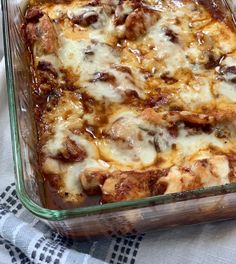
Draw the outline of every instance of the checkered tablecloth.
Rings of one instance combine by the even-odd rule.
[[[120,264],[124,263],[133,264],[147,264],[151,263],[166,264],[236,264],[236,220],[227,221],[219,223],[204,224],[195,226],[180,227],[163,231],[155,231],[144,234],[132,234],[125,236],[116,236],[109,238],[103,238],[86,241],[71,240],[58,234],[38,220],[22,206],[16,195],[14,180],[14,175],[11,148],[9,123],[5,79],[4,64],[1,60],[0,67],[0,264],[20,263],[25,264],[34,264],[43,263],[62,264],[66,263],[90,264],[109,263]],[[2,47],[1,43],[2,39],[0,30],[0,57],[2,53]]]

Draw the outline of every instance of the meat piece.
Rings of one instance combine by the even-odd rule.
[[[42,61],[40,61],[37,66],[37,81],[39,85],[39,94],[48,96],[49,95],[53,92],[55,92],[58,86],[58,78],[57,80],[58,74],[56,70],[52,65],[50,62]]]
[[[178,120],[179,122],[179,116],[175,114],[170,115],[170,113],[166,112],[157,112],[152,108],[147,108],[142,112],[142,116],[144,119],[159,125],[164,126],[169,126],[169,125],[177,122]]]
[[[206,64],[205,63],[205,68],[208,69],[212,69],[218,66],[221,59],[221,58],[218,57],[218,58],[213,54],[215,53],[209,52],[208,56],[208,60]]]
[[[91,1],[86,5],[91,6],[100,6],[98,5],[108,6],[108,5],[112,7],[113,7],[117,6],[120,2],[120,0],[93,0]]]
[[[117,6],[116,4],[114,20],[114,24],[117,26],[124,24],[128,15],[136,9],[139,8],[147,8],[143,5],[142,1],[136,0],[125,1],[121,0]]]
[[[163,74],[159,77],[164,81],[166,82],[164,83],[171,85],[176,83],[177,82],[179,81],[173,77],[166,75],[168,74]]]
[[[224,55],[226,56],[222,56],[221,60],[220,58],[220,63],[219,67],[215,67],[217,68],[215,69],[218,74],[218,78],[219,80],[224,81],[230,83],[236,83],[236,59],[233,57],[226,55],[228,56]]]
[[[118,5],[116,9],[115,10],[115,18],[114,23],[116,26],[124,24],[126,19],[128,15],[128,14],[124,12],[122,5]]]
[[[45,3],[49,4],[49,3],[53,4],[51,3],[56,4],[68,4],[74,0],[31,0],[29,1],[31,5],[41,4]]]
[[[204,187],[208,187],[226,184],[230,182],[231,171],[230,170],[230,165],[227,156],[223,155],[216,155],[210,158],[195,160],[191,162],[187,161],[183,166],[175,166],[171,167],[167,176],[159,179],[157,183],[159,186],[164,184],[167,186],[165,194],[186,191],[193,190]]]
[[[236,162],[236,154],[228,154],[227,157],[230,162]]]
[[[36,51],[37,55],[42,53],[45,54],[50,54],[56,52],[58,47],[58,41],[56,32],[52,23],[47,15],[43,15],[39,20],[38,23],[31,23],[31,22],[26,25],[26,29],[25,29],[27,41],[28,40],[32,46],[34,43],[36,47]]]
[[[199,125],[203,125],[212,124],[216,121],[215,120],[213,116],[211,116],[203,114],[198,114],[186,111],[181,111],[180,113],[179,111],[180,119],[183,121]]]
[[[129,40],[135,40],[139,37],[147,32],[148,28],[154,24],[159,18],[160,17],[159,13],[155,10],[150,9],[142,7],[143,8],[138,8],[133,11],[133,12],[129,14],[125,22],[125,37]]]
[[[81,26],[86,27],[90,26],[92,24],[96,23],[98,20],[98,15],[94,10],[90,10],[86,12],[85,12],[82,14],[78,16],[73,16],[72,18],[72,22]]]
[[[48,54],[53,53],[57,51],[58,43],[57,35],[53,26],[53,25],[48,16],[43,16],[40,20],[39,24],[38,25],[37,31],[39,39],[39,45],[44,53]]]
[[[126,98],[127,96],[127,100],[130,104],[131,101],[135,99],[139,99],[140,98],[137,92],[137,91],[129,89],[130,90],[126,90],[125,93]]]
[[[151,107],[158,108],[162,106],[162,105],[166,105],[168,103],[169,99],[169,95],[168,94],[160,93],[158,94],[153,96],[149,96],[149,98],[147,98],[145,102],[145,106],[148,108],[153,108]]]
[[[116,69],[118,71],[129,74],[130,75],[132,75],[132,71],[130,67],[121,65],[113,65],[112,68]]]
[[[168,131],[162,131],[157,133],[156,133],[154,137],[154,145],[157,153],[162,152],[163,152],[169,149],[173,146],[175,141],[174,137],[169,134]]]
[[[138,199],[155,195],[159,195],[167,193],[172,193],[181,191],[192,190],[197,188],[206,187],[223,184],[230,182],[231,174],[235,176],[235,171],[230,170],[230,165],[229,163],[230,157],[219,155],[208,159],[197,160],[182,166],[181,167],[175,166],[169,169],[140,171],[116,171],[112,172],[87,170],[81,176],[82,187],[87,191],[92,190],[98,190],[100,186],[102,193],[102,203],[114,202]],[[236,160],[234,157],[230,160]]]
[[[228,154],[227,157],[229,164],[230,171],[229,176],[230,182],[233,183],[231,182],[236,182],[236,155],[234,154]]]
[[[121,3],[120,4],[116,6],[115,12],[115,16],[114,23],[116,26],[124,24],[127,17],[134,9],[134,6],[131,1],[121,1]]]
[[[60,96],[61,96],[60,92],[59,92],[56,90],[54,91],[48,95],[46,102],[46,110],[48,111],[52,111],[58,103],[59,101]]]
[[[43,99],[44,95],[47,96],[56,91],[57,89],[57,85],[58,85],[57,81],[54,76],[50,72],[46,71],[39,71],[37,72],[38,76],[38,85],[39,83],[38,90],[39,94],[43,96],[42,97]]]
[[[32,23],[28,23],[27,25],[26,23],[25,32],[26,37],[27,41],[31,44],[29,45],[33,45],[38,38],[37,28],[37,24]]]
[[[38,23],[40,18],[44,15],[42,11],[39,7],[35,6],[27,10],[25,17],[26,21],[29,22],[34,23]]]
[[[176,33],[172,30],[169,28],[164,28],[164,30],[167,37],[168,35],[169,40],[174,43],[178,43],[179,42],[177,33]]]
[[[99,0],[93,0],[87,4],[90,6],[97,6],[102,2]]]
[[[236,66],[223,66],[219,68],[219,73],[224,81],[225,81],[229,82],[234,83],[236,84]]]
[[[148,108],[144,110],[142,114],[143,118],[151,122],[164,126],[171,126],[176,123],[180,121],[183,121],[196,124],[199,125],[213,124],[215,122],[215,118],[213,116],[202,114],[198,114],[186,111],[181,111],[157,112],[153,109],[152,108]]]
[[[103,185],[105,180],[109,177],[109,173],[105,171],[103,171],[92,169],[86,169],[85,171],[80,174],[80,180],[83,188],[86,193],[90,195],[94,195],[100,193],[101,191],[100,186],[102,186]]]
[[[114,175],[113,177],[107,179],[102,187],[103,196],[102,197],[102,203],[114,202],[121,201],[137,199],[146,197],[151,196],[151,193],[149,187],[149,182],[146,176],[141,178],[136,175],[127,177],[124,172],[123,174]]]
[[[142,132],[139,128],[134,122],[133,124],[133,120],[128,118],[122,117],[120,117],[111,124],[107,128],[103,133],[107,138],[111,139],[116,142],[119,142],[119,147],[125,149],[129,150],[134,148],[137,143],[137,142],[142,141]]]
[[[39,61],[37,68],[38,70],[42,71],[46,71],[50,73],[56,78],[58,77],[57,71],[55,69],[50,62],[43,61]]]
[[[208,113],[215,118],[215,122],[219,123],[221,122],[230,121],[232,122],[236,117],[236,107],[235,103],[227,103],[224,102],[217,104],[217,106],[210,107],[208,108],[204,108],[204,111]]]
[[[137,199],[150,196],[154,194],[163,194],[158,192],[157,191],[157,182],[160,177],[164,177],[168,174],[168,170],[159,170],[137,171],[116,171],[112,172],[108,171],[100,171],[92,169],[87,169],[80,175],[80,179],[82,186],[86,193],[91,195],[100,193],[102,190],[102,202],[104,203],[120,201]]]
[[[150,170],[148,171],[121,171],[113,172],[110,177],[107,178],[102,186],[102,203],[114,202],[130,200],[138,199],[146,197],[153,195],[154,189],[157,190],[155,186],[158,179],[168,174],[166,170]]]
[[[107,72],[97,72],[94,74],[94,78],[90,81],[92,82],[96,82],[99,81],[104,82],[108,82],[114,85],[116,83],[116,79],[115,76]]]
[[[87,157],[87,153],[84,147],[78,144],[74,141],[69,138],[68,137],[64,143],[63,142],[63,147],[59,152],[56,157],[56,158],[60,159],[64,161],[72,162],[74,161],[81,162]]]

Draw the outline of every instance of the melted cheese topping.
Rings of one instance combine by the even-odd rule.
[[[58,50],[50,54],[43,54],[34,49],[35,67],[39,67],[42,62],[50,63],[56,73],[53,78],[57,80],[56,84],[50,82],[51,92],[56,90],[59,95],[57,103],[50,110],[44,109],[42,116],[41,132],[42,166],[45,175],[57,174],[60,179],[60,191],[74,195],[84,192],[79,180],[80,175],[87,169],[112,172],[120,170],[143,171],[150,169],[169,169],[168,175],[161,177],[160,182],[168,183],[165,193],[169,193],[222,184],[230,182],[230,167],[227,155],[235,155],[235,134],[230,132],[236,128],[233,121],[236,116],[235,107],[230,111],[219,106],[230,104],[234,106],[236,99],[236,32],[222,21],[214,19],[205,7],[192,1],[151,1],[145,1],[145,8],[139,8],[127,0],[122,4],[104,1],[96,5],[90,5],[88,1],[72,1],[66,4],[43,4],[40,8],[49,17],[58,38]],[[157,113],[166,113],[161,121],[143,117],[144,108],[152,108]],[[197,114],[203,114],[212,118],[213,122],[203,123],[195,120]],[[183,111],[189,111],[193,116],[186,120],[177,115]],[[204,159],[209,160],[204,170]],[[182,168],[190,168],[192,174]]]
[[[105,160],[109,160],[117,163],[123,165],[128,166],[139,169],[146,166],[153,164],[155,160],[156,156],[156,151],[154,146],[153,137],[148,135],[146,131],[142,130],[142,122],[139,118],[135,113],[123,111],[123,112],[111,117],[110,123],[110,127],[106,127],[106,132],[109,135],[107,139],[103,139],[98,141],[99,150]]]

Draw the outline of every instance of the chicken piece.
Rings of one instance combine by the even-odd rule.
[[[57,71],[50,62],[43,61],[39,61],[38,65],[37,66],[37,80],[39,84],[38,90],[41,95],[43,95],[47,96],[52,94],[56,92],[55,91],[58,85],[58,73]]]
[[[52,76],[52,77],[57,78],[58,76],[58,74],[56,70],[50,62],[43,61],[39,61],[38,66],[37,64],[37,69],[40,71],[46,72]],[[49,79],[51,79],[50,77]]]
[[[118,142],[119,140],[119,145],[121,148],[128,149],[133,149],[137,143],[137,142],[142,140],[142,132],[137,126],[135,123],[132,123],[132,120],[129,119],[124,117],[121,117],[113,123],[107,129],[104,133],[108,138],[114,140],[112,141]]]
[[[160,188],[158,189],[156,185],[159,178],[167,175],[168,171],[163,169],[163,170],[134,171],[99,171],[95,169],[87,169],[80,175],[80,179],[82,186],[84,190],[87,194],[92,195],[97,194],[102,192],[102,203],[114,202],[121,201],[137,199],[141,198],[148,197],[154,194],[162,194]]]
[[[87,27],[97,22],[99,17],[96,11],[94,10],[86,10],[81,14],[77,16],[73,15],[71,19],[73,23],[84,27]]]
[[[93,1],[93,2],[83,5],[85,6],[80,6],[76,11],[74,10],[70,10],[67,14],[68,17],[73,23],[83,27],[88,27],[92,26],[94,28],[99,29],[97,28],[102,28],[106,25],[108,17],[110,17],[115,11],[115,5],[113,5],[112,1],[105,2],[101,1]]]
[[[36,41],[38,38],[36,30],[36,24],[32,23],[28,23],[25,28],[25,34],[26,38],[30,45],[33,45]]]
[[[107,178],[102,186],[102,203],[114,202],[130,200],[138,199],[151,196],[153,195],[155,184],[159,178],[167,174],[167,170],[151,170],[147,171],[123,171],[113,172],[110,177]],[[162,194],[161,192],[157,194]]]
[[[183,121],[199,125],[204,125],[213,124],[215,120],[213,116],[209,116],[204,114],[198,114],[186,111],[181,111],[183,112],[179,112],[179,114],[181,121]]]
[[[120,0],[92,0],[87,4],[85,5],[90,6],[94,6],[92,7],[99,6],[104,6],[102,7],[106,6],[105,7],[109,6],[113,8],[117,6],[120,2]]]
[[[156,10],[150,9],[146,7],[142,7],[136,9],[128,15],[125,21],[125,37],[129,40],[135,40],[147,32],[148,28],[154,24],[159,18],[160,16],[158,12]]]
[[[104,183],[106,179],[110,176],[110,173],[106,171],[104,171],[93,169],[87,169],[80,174],[80,178],[81,184],[85,192],[90,195],[93,195],[101,193],[101,189],[100,188]]]
[[[234,103],[229,103],[221,102],[215,106],[206,107],[205,106],[204,111],[214,117],[216,123],[231,121],[229,122],[232,122],[236,119],[236,104]]]
[[[178,34],[171,29],[167,27],[164,27],[165,34],[169,39],[172,43],[178,44],[179,43]]]
[[[68,3],[68,4],[74,0],[30,0],[29,3],[30,1],[30,5],[33,5],[46,3],[63,4]]]
[[[89,80],[92,82],[96,82],[99,81],[103,82],[107,82],[113,85],[116,85],[116,80],[115,76],[107,72],[96,72],[95,74],[94,72],[94,75],[93,79]]]
[[[130,1],[121,1],[116,7],[115,12],[115,16],[114,23],[116,26],[124,24],[127,17],[134,9],[134,4]]]
[[[232,155],[227,155],[227,156],[229,163],[230,171],[229,178],[231,183],[234,182],[236,182],[236,155],[234,154],[230,154]]]
[[[45,14],[42,15],[41,11],[35,12],[37,11],[28,11],[26,15],[26,21],[30,21],[26,25],[25,31],[27,40],[28,40],[30,44],[35,46],[37,55],[44,54],[51,54],[56,52],[58,47],[58,42],[57,35],[55,31],[54,27],[49,17]]]
[[[38,6],[35,6],[27,10],[25,17],[25,18],[27,22],[38,23],[40,18],[44,15],[42,11]]]
[[[59,209],[53,205],[58,205],[58,201],[60,205],[64,205],[60,208],[64,208],[66,207],[70,208],[73,207],[77,207],[83,203],[86,199],[86,195],[83,191],[79,189],[78,193],[71,193],[66,190],[65,185],[65,180],[64,182],[66,170],[66,165],[60,161],[52,158],[47,157],[43,162],[42,165],[43,173],[45,179],[44,184],[48,185],[49,187],[50,193],[51,194],[47,195],[47,199],[49,199],[51,203],[51,209]],[[48,190],[47,187],[46,190]],[[52,194],[53,191],[53,196]]]
[[[102,203],[114,202],[138,199],[151,196],[192,190],[199,188],[220,185],[235,181],[236,171],[235,173],[234,164],[236,159],[234,155],[218,155],[210,158],[195,160],[191,162],[187,161],[183,166],[174,166],[168,169],[164,169],[160,170],[156,169],[144,171],[101,171],[89,169],[83,172],[80,177],[81,183],[84,189],[87,194],[98,194],[102,190]]]
[[[85,149],[82,145],[77,144],[76,142],[72,140],[68,137],[64,142],[62,147],[58,152],[55,158],[65,161],[72,162],[74,161],[81,162],[87,157],[87,153]]]
[[[152,108],[148,108],[143,111],[142,116],[144,119],[159,125],[167,127],[172,125],[180,121],[188,122],[191,123],[199,125],[203,125],[214,124],[215,120],[216,119],[212,116],[203,114],[198,114],[186,111],[177,111],[161,112],[157,112]]]
[[[182,166],[173,166],[166,177],[163,177],[158,180],[157,185],[166,185],[165,194],[193,190],[204,187],[208,187],[226,184],[231,182],[232,171],[228,157],[224,155],[219,155],[209,158],[196,160],[191,162],[187,162]]]

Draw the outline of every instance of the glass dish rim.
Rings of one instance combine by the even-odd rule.
[[[3,34],[5,58],[6,74],[10,121],[11,135],[12,148],[14,163],[17,196],[26,208],[35,215],[46,220],[53,221],[63,220],[75,217],[79,217],[87,215],[94,215],[114,211],[127,209],[144,208],[153,203],[163,204],[170,203],[174,203],[182,201],[187,201],[204,197],[215,196],[221,196],[230,193],[236,192],[236,183],[232,183],[228,184],[204,188],[188,191],[170,194],[149,197],[135,200],[118,202],[71,209],[58,210],[54,210],[42,207],[33,201],[26,192],[23,176],[23,169],[21,155],[21,147],[19,137],[20,137],[19,133],[15,100],[15,95],[14,91],[15,87],[13,76],[12,58],[11,53],[7,6],[7,0],[1,0],[2,12],[2,18]],[[212,195],[204,196],[208,193]]]

